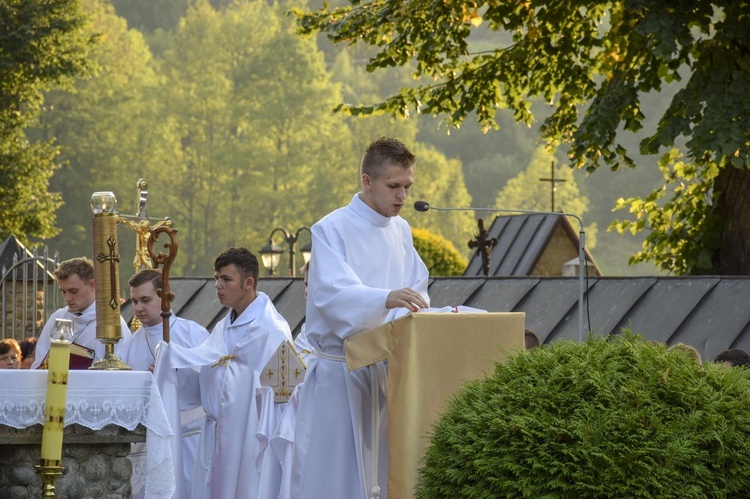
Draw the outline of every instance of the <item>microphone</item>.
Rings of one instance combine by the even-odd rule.
[[[533,214],[559,216],[575,218],[580,223],[579,242],[579,287],[578,308],[579,330],[579,341],[583,341],[583,306],[585,293],[584,280],[584,274],[586,261],[585,252],[585,233],[583,220],[578,216],[574,214],[559,212],[540,211],[517,209],[484,208],[466,207],[436,207],[423,200],[419,200],[414,203],[414,209],[419,212],[425,212],[431,209],[439,211],[468,211],[483,212],[516,213]],[[589,330],[590,328],[590,318],[589,320]]]
[[[419,200],[421,201],[416,201],[414,204],[414,209],[419,212],[427,212],[430,207],[430,205],[425,201]]]

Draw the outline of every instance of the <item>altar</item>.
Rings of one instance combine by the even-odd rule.
[[[86,487],[79,482],[91,479],[100,479],[106,472],[113,476],[111,482],[131,480],[134,491],[146,486],[147,498],[171,498],[175,487],[170,441],[173,433],[167,420],[157,386],[151,373],[126,371],[69,371],[63,447],[63,466],[67,468],[58,481],[72,481],[81,491]],[[33,465],[38,463],[47,384],[47,370],[0,370],[0,462],[10,455],[21,456]],[[34,468],[17,462],[11,469],[5,462],[2,467],[18,480],[15,485],[9,484],[0,475],[0,496],[6,497],[3,487],[32,487]],[[121,450],[112,453],[98,452],[85,456],[87,445],[119,445]],[[130,443],[145,441],[146,453],[138,458],[128,458]],[[102,490],[102,497],[120,494],[119,490]],[[132,466],[122,459],[131,459]],[[132,480],[128,472],[132,467]]]

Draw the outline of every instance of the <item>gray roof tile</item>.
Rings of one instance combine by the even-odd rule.
[[[750,277],[683,277],[593,278],[589,279],[588,308],[592,327],[596,334],[617,334],[624,325],[647,338],[672,344],[680,342],[696,347],[704,359],[711,360],[722,350],[732,347],[750,350]],[[433,307],[465,305],[494,312],[519,311],[526,313],[526,327],[535,332],[544,343],[563,338],[576,340],[578,336],[578,306],[579,282],[577,278],[559,277],[527,277],[461,277],[432,279],[429,290]],[[218,302],[213,287],[213,278],[204,278],[205,285],[200,286],[201,278],[172,279],[173,290],[185,303],[177,315],[194,320],[210,328],[227,312]],[[260,278],[258,287],[271,297],[279,311],[288,321],[295,334],[304,320],[304,286],[300,278]]]

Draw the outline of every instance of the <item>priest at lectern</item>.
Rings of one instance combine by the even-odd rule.
[[[398,139],[382,138],[370,144],[361,161],[362,191],[354,195],[350,204],[331,213],[312,226],[312,253],[308,281],[308,300],[306,314],[308,338],[313,349],[299,401],[292,481],[292,497],[296,499],[343,498],[385,498],[387,494],[387,373],[384,361],[353,372],[347,370],[343,344],[344,339],[428,306],[428,270],[414,249],[410,227],[399,215],[413,183],[415,156]]]

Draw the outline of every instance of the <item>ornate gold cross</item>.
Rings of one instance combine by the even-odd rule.
[[[148,193],[146,180],[142,178],[137,181],[136,187],[138,192],[138,209],[136,215],[124,215],[118,214],[117,222],[123,224],[130,228],[136,235],[136,250],[133,264],[136,272],[146,269],[154,268],[154,261],[153,257],[150,253],[148,244],[154,230],[160,227],[166,227],[170,228],[174,225],[170,218],[158,219],[148,217],[147,212],[147,199]]]
[[[138,207],[136,216],[118,215],[117,222],[126,225],[136,233],[136,250],[134,260],[134,267],[136,272],[162,265],[162,288],[156,290],[158,295],[161,299],[161,314],[163,321],[163,338],[165,342],[170,342],[169,320],[171,313],[171,305],[174,295],[170,289],[169,277],[172,264],[177,254],[178,246],[176,235],[177,231],[174,227],[171,218],[155,219],[148,217],[146,208],[148,191],[146,179],[140,178],[136,185],[138,193],[137,203]],[[155,251],[154,246],[155,241],[164,232],[169,238],[169,243],[163,244],[168,251],[164,253]],[[137,329],[141,327],[140,321],[135,316],[130,324],[132,328]]]

